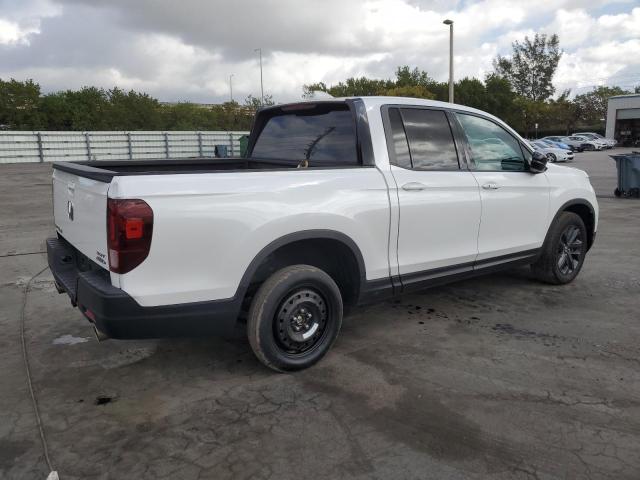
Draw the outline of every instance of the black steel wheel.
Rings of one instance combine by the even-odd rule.
[[[293,265],[277,271],[261,285],[252,301],[247,321],[247,332],[249,341],[254,352],[260,361],[268,367],[277,371],[293,371],[307,368],[321,359],[328,351],[338,335],[342,323],[343,307],[340,290],[332,278],[325,272],[315,267],[307,265]]]
[[[327,302],[323,295],[315,289],[306,287],[293,290],[282,302],[276,316],[277,320],[273,325],[275,338],[278,345],[282,350],[290,354],[303,354],[318,345],[325,333],[328,320]]]
[[[556,284],[565,284],[570,282],[577,276],[581,269],[587,252],[588,243],[587,231],[584,223],[580,216],[572,212],[562,212],[550,228],[538,258],[532,266],[532,270],[537,278],[547,283]]]

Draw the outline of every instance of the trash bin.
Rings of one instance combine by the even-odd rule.
[[[633,152],[627,154],[610,155],[616,161],[617,175],[617,187],[614,192],[615,197],[635,197],[640,198],[640,152]]]
[[[219,158],[224,158],[228,157],[228,146],[226,145],[215,145],[215,156]]]
[[[240,150],[240,156],[245,158],[248,147],[248,143],[249,137],[248,135],[243,135],[239,138]]]

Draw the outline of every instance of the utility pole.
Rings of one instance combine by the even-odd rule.
[[[447,19],[442,22],[446,25],[449,25],[450,29],[449,62],[449,102],[454,104],[454,67],[453,60],[454,62],[453,51],[453,20]]]
[[[232,79],[234,76],[234,74],[231,74],[229,77],[230,98],[230,102],[233,103],[233,92],[232,83]]]
[[[253,51],[259,53],[260,76],[261,94],[261,104],[263,107],[264,103],[264,95],[263,80],[263,76],[262,55],[262,48],[258,48]]]

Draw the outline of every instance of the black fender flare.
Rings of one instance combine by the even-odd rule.
[[[260,266],[267,257],[280,248],[292,243],[304,240],[310,240],[323,239],[339,241],[349,248],[355,257],[358,266],[359,274],[359,294],[364,290],[366,282],[366,272],[364,259],[360,249],[352,238],[342,232],[326,229],[312,229],[292,233],[285,235],[274,240],[266,246],[252,259],[244,273],[234,296],[235,301],[242,302],[254,276]]]
[[[549,224],[548,230],[544,241],[546,243],[551,227],[557,220],[560,215],[570,207],[576,205],[586,206],[588,209],[593,219],[594,223],[594,229],[590,233],[591,236],[587,248],[588,251],[594,243],[596,231],[595,230],[595,209],[593,205],[589,200],[582,198],[576,198],[566,202],[559,207],[554,216]]]

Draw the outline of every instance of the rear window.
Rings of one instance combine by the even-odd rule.
[[[308,166],[350,166],[359,164],[356,143],[355,123],[351,112],[346,104],[316,104],[308,108],[294,106],[275,110],[267,120],[258,137],[252,152],[252,158],[287,160],[301,162],[308,161]]]

